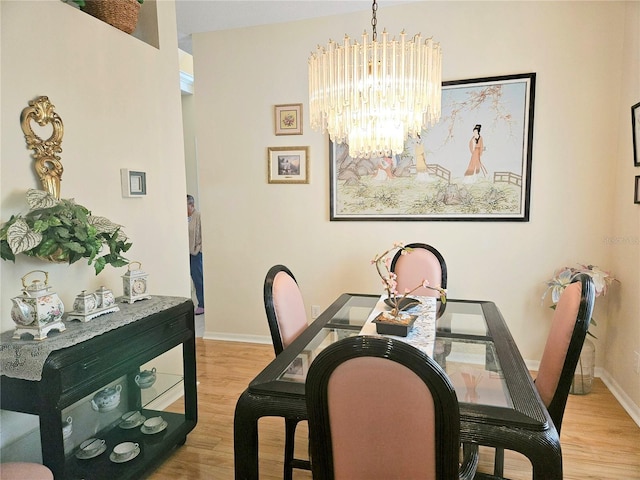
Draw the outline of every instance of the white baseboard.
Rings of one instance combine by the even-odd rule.
[[[272,344],[272,340],[270,336],[245,335],[235,334],[231,334],[215,332],[206,332],[205,330],[203,338],[209,340],[214,340],[227,341],[248,343],[267,344]]]
[[[633,401],[612,377],[605,371],[601,377],[602,380],[628,414],[629,414],[636,424],[640,427],[640,406],[636,405]]]

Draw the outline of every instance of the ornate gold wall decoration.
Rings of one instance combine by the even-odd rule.
[[[21,114],[21,125],[28,148],[34,150],[35,169],[41,181],[44,190],[49,192],[54,198],[60,199],[60,184],[63,168],[60,157],[56,154],[62,152],[61,144],[64,130],[62,119],[53,111],[55,107],[45,95],[29,102],[29,107],[24,108]],[[52,124],[53,132],[49,138],[44,140],[34,133],[31,127],[31,121],[35,121],[42,127]]]

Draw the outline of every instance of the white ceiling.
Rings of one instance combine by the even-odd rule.
[[[372,0],[350,0],[346,1],[336,0],[176,0],[176,11],[179,48],[192,54],[191,34],[243,27],[286,22],[348,13],[372,9]],[[389,6],[417,0],[382,0],[377,6]]]

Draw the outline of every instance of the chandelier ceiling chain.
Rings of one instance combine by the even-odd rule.
[[[377,1],[373,0],[372,9],[372,41],[364,31],[360,42],[354,41],[346,34],[342,45],[330,40],[327,47],[318,47],[309,57],[309,104],[311,128],[328,132],[332,141],[339,143],[348,142],[350,157],[366,157],[399,154],[404,150],[404,144],[408,136],[415,136],[439,120],[441,112],[441,68],[442,54],[440,45],[429,38],[424,41],[419,33],[407,41],[404,30],[400,35],[400,39],[390,38],[385,30],[381,33],[382,41],[377,40]]]
[[[376,28],[377,24],[377,19],[376,15],[377,9],[377,2],[378,1],[374,0],[372,6],[372,18],[371,22],[372,28],[372,39],[374,42],[377,41],[377,32]]]

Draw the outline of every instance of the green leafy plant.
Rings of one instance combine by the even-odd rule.
[[[88,265],[93,264],[97,276],[107,264],[121,268],[130,262],[121,255],[132,246],[122,230],[122,226],[114,223],[105,217],[93,216],[89,210],[72,199],[57,199],[46,191],[31,189],[27,191],[27,202],[31,210],[23,215],[12,215],[10,219],[0,227],[0,257],[4,260],[15,261],[15,255],[22,254],[58,263],[67,262],[71,264],[83,258],[88,259]]]

